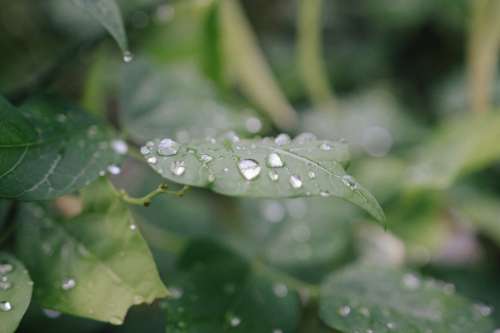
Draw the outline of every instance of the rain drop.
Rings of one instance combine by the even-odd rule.
[[[343,305],[345,306],[341,306],[338,310],[339,315],[343,317],[347,317],[351,312],[351,308],[347,305]]]
[[[238,164],[239,171],[246,180],[252,180],[256,178],[260,173],[261,172],[261,168],[258,162],[252,159],[242,159]]]
[[[236,327],[240,325],[241,321],[242,320],[238,317],[234,316],[232,316],[229,321],[229,322],[232,327]]]
[[[316,178],[316,175],[314,171],[310,171],[308,172],[308,176],[311,180],[312,179]]]
[[[287,296],[288,294],[288,288],[285,284],[281,283],[277,283],[273,285],[273,292],[277,297],[282,298]]]
[[[126,154],[128,150],[128,146],[126,142],[122,140],[118,139],[120,140],[113,140],[111,143],[112,149],[118,154],[122,155]]]
[[[9,282],[7,281],[0,281],[0,290],[4,291],[9,290],[12,286],[13,285]]]
[[[273,181],[278,181],[279,179],[279,174],[276,172],[272,170],[268,173],[269,178]]]
[[[12,304],[8,301],[0,301],[0,311],[7,312],[12,310]]]
[[[303,144],[308,142],[313,141],[317,139],[315,135],[311,133],[306,132],[299,134],[296,138],[295,136],[294,142],[296,142],[300,144]]]
[[[181,176],[185,173],[186,169],[184,161],[175,161],[171,163],[170,169],[173,174],[177,176]]]
[[[68,278],[64,279],[61,286],[63,290],[68,291],[66,290],[70,290],[76,287],[76,281],[72,278]]]
[[[325,142],[320,145],[320,149],[324,151],[330,151],[332,149],[332,145],[326,142]]]
[[[146,146],[142,146],[140,149],[140,151],[142,155],[146,155],[150,153],[150,149]]]
[[[175,141],[169,138],[163,138],[158,145],[158,149],[157,151],[159,155],[166,156],[172,156],[177,154],[179,148],[179,144]]]
[[[293,176],[290,176],[289,181],[290,185],[295,189],[300,189],[303,185],[303,183],[300,177],[295,175],[291,175]]]
[[[230,131],[226,133],[225,132],[224,137],[228,139],[232,142],[235,143],[240,141],[240,139],[238,135],[233,131]]]
[[[121,168],[119,166],[112,164],[107,167],[107,171],[111,174],[113,175],[117,175],[121,173]]]
[[[123,61],[127,63],[131,62],[133,59],[133,54],[128,50],[127,50],[123,52]]]
[[[0,262],[0,275],[7,274],[13,271],[14,270],[14,266],[11,264],[5,261],[1,261],[3,262]]]
[[[213,157],[209,155],[205,154],[202,154],[200,157],[203,162],[207,163],[213,160]]]
[[[267,158],[267,165],[272,168],[280,168],[284,166],[284,164],[281,158],[277,153],[273,152],[269,154]]]
[[[155,156],[150,156],[152,157],[148,157],[147,160],[148,163],[153,165],[157,163],[158,160],[157,159]]]
[[[329,191],[320,191],[320,196],[323,197],[329,197],[331,195]]]
[[[492,308],[484,304],[474,304],[473,306],[475,311],[479,314],[484,317],[490,316],[492,312]]]
[[[342,178],[342,182],[352,190],[356,189],[357,188],[357,184],[353,177],[349,175],[344,175]]]
[[[290,143],[291,141],[290,137],[286,134],[282,133],[277,136],[274,141],[276,145],[282,146],[283,145]]]

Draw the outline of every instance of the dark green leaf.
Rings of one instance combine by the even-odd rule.
[[[62,106],[61,104],[45,100],[34,101],[17,110],[6,101],[0,97],[0,131],[2,135],[0,139],[0,197],[24,200],[41,200],[53,198],[76,190],[88,184],[97,178],[100,172],[110,165],[119,161],[119,155],[113,148],[113,133],[94,120],[91,116],[75,108]]]
[[[76,5],[85,10],[107,30],[114,38],[123,52],[125,61],[127,61],[128,44],[120,9],[115,0],[72,0]]]
[[[410,188],[446,189],[460,176],[475,171],[488,165],[500,158],[500,113],[491,112],[486,114],[468,114],[449,121],[426,142],[420,148],[410,170],[407,183]]]
[[[246,260],[215,243],[208,241],[194,241],[187,248],[178,263],[180,273],[176,280],[178,283],[173,291],[176,298],[165,303],[167,310],[167,331],[172,333],[179,332],[192,332],[215,333],[228,331],[235,332],[272,332],[277,329],[286,332],[294,332],[297,328],[299,316],[299,300],[297,294],[287,289],[286,285],[279,283],[274,284],[264,276],[252,271],[252,267]]]
[[[25,259],[36,283],[35,296],[42,306],[62,312],[117,324],[122,322],[129,307],[134,304],[151,303],[154,299],[167,296],[167,292],[157,273],[155,265],[148,248],[127,208],[113,193],[106,182],[100,181],[87,188],[83,194],[84,210],[80,215],[69,219],[58,218],[38,206],[30,205],[23,210],[18,242],[20,255]]]
[[[491,333],[493,329],[491,320],[489,316],[492,310],[485,305],[473,304],[465,298],[455,293],[452,285],[419,276],[415,274],[388,268],[364,266],[355,266],[338,273],[333,274],[322,284],[320,300],[320,315],[323,321],[331,327],[346,332],[368,332],[389,333],[394,332],[417,333],[427,332],[442,333]]]
[[[21,263],[12,256],[6,253],[0,252],[0,332],[5,333],[14,333],[16,330],[30,303],[32,294],[32,288],[33,284],[27,271]]]
[[[384,220],[384,214],[374,197],[352,177],[345,173],[344,166],[348,163],[349,157],[347,145],[341,142],[322,141],[309,134],[305,133],[290,141],[287,135],[282,134],[274,140],[270,138],[247,140],[240,139],[233,133],[229,132],[217,139],[198,140],[182,145],[169,139],[158,139],[141,148],[147,160],[153,168],[164,177],[178,183],[201,187],[208,187],[218,193],[235,196],[264,197],[337,196],[364,208],[378,220]]]
[[[156,67],[145,61],[137,60],[132,64],[124,66],[120,101],[123,109],[122,120],[124,127],[133,137],[143,141],[164,135],[169,135],[180,140],[185,140],[187,136],[199,138],[216,134],[222,131],[232,129],[245,134],[257,134],[263,129],[262,121],[251,111],[229,106],[219,101],[214,86],[190,65],[179,65],[167,67]]]

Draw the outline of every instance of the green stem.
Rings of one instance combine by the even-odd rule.
[[[319,108],[333,110],[334,98],[331,89],[322,55],[322,40],[321,36],[322,22],[321,18],[322,8],[322,0],[299,0],[298,17],[298,61],[300,72],[305,84],[305,87],[308,92],[314,105]],[[329,108],[324,108],[326,104]]]
[[[142,197],[133,197],[128,194],[123,188],[119,190],[115,188],[111,182],[110,183],[116,194],[120,199],[129,204],[136,205],[145,206],[145,207],[149,206],[153,199],[157,196],[161,194],[169,194],[174,195],[178,197],[182,197],[189,190],[189,186],[185,185],[179,191],[174,191],[168,190],[168,184],[160,184],[156,189]]]

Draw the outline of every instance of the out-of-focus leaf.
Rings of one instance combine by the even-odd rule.
[[[240,5],[239,0],[222,0],[220,3],[220,15],[224,56],[227,60],[230,72],[233,78],[245,94],[258,106],[267,112],[276,125],[284,129],[290,129],[296,127],[297,123],[297,117],[292,107],[288,102],[272,76],[270,69],[259,47],[251,27],[244,14]]]
[[[19,109],[16,109],[0,97],[0,130],[2,134],[0,141],[0,149],[2,156],[0,160],[0,197],[24,200],[43,200],[53,198],[76,190],[88,184],[97,178],[100,171],[104,170],[111,164],[116,163],[120,160],[120,156],[112,147],[114,133],[87,114],[73,107],[65,106],[61,103],[48,100],[37,100],[29,102]]]
[[[127,56],[128,48],[128,44],[120,9],[115,0],[72,0],[74,4],[83,9],[103,26],[114,38],[124,54],[125,59]],[[128,61],[130,60],[124,59]]]
[[[187,144],[180,144],[169,139],[157,139],[142,148],[145,157],[153,169],[166,178],[178,183],[200,187],[207,187],[216,192],[232,196],[265,197],[333,196],[342,198],[363,208],[379,221],[384,220],[384,213],[374,197],[352,177],[345,172],[344,167],[348,163],[349,155],[347,145],[341,142],[318,140],[310,134],[305,133],[292,141],[284,133],[274,140],[270,138],[249,140],[241,139],[233,133],[229,132],[217,139],[192,141]]]
[[[341,272],[332,274],[322,285],[320,299],[320,315],[322,319],[328,326],[347,332],[353,332],[357,331],[421,333],[421,332],[460,333],[476,332],[481,333],[491,333],[494,328],[488,314],[480,305],[475,305],[467,299],[451,291],[445,283],[422,277],[412,273],[387,268],[366,266],[353,266]]]
[[[5,333],[14,333],[16,330],[30,303],[32,294],[32,288],[33,284],[27,271],[21,262],[12,256],[4,252],[0,252],[0,332]]]
[[[167,310],[167,331],[172,333],[181,332],[203,332],[207,333],[228,331],[241,332],[271,332],[278,330],[285,332],[294,332],[297,328],[299,317],[299,299],[296,293],[288,290],[285,284],[280,282],[274,283],[258,272],[253,271],[251,264],[241,257],[213,242],[204,240],[198,240],[191,243],[181,257],[178,263],[179,274],[176,279],[176,299],[165,302]]]
[[[10,207],[10,202],[6,200],[0,200],[0,229],[1,229],[7,215],[9,207]]]
[[[414,142],[421,139],[423,132],[423,128],[400,111],[396,99],[389,91],[379,88],[373,89],[351,98],[337,101],[336,108],[339,112],[331,112],[317,111],[304,113],[302,121],[302,129],[332,140],[339,139],[345,139],[349,142],[353,155],[367,154],[376,157],[382,157],[389,153],[392,148]]]
[[[35,296],[39,303],[44,307],[62,312],[117,324],[121,324],[129,307],[135,304],[150,303],[157,298],[165,297],[168,293],[160,279],[148,248],[127,208],[113,192],[105,181],[98,181],[83,192],[84,212],[70,220],[55,216],[40,206],[30,205],[23,210],[18,239],[18,250],[32,273],[36,285]]]
[[[122,121],[125,128],[133,137],[143,141],[165,135],[176,137],[180,141],[189,140],[190,137],[201,138],[208,136],[215,135],[221,131],[232,129],[244,134],[255,134],[263,130],[263,123],[252,111],[234,107],[235,110],[219,101],[212,83],[204,78],[192,67],[184,65],[156,68],[149,62],[136,60],[131,64],[124,66],[120,101],[123,109],[122,116]]]
[[[448,121],[431,137],[420,147],[409,171],[406,185],[410,188],[439,189],[447,189],[460,176],[475,171],[500,159],[500,113],[495,111],[487,114],[468,114]]]

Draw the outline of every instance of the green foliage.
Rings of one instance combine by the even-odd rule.
[[[196,240],[189,244],[179,259],[178,264],[179,274],[176,278],[175,290],[177,298],[165,304],[167,308],[167,332],[221,332],[230,330],[236,332],[271,332],[275,330],[281,330],[287,332],[296,330],[299,317],[299,299],[296,293],[288,290],[287,286],[283,283],[275,284],[259,272],[248,262],[243,258],[214,242],[205,240]],[[221,276],[222,269],[225,274]]]
[[[120,160],[120,156],[113,148],[114,133],[92,117],[76,108],[52,100],[42,99],[31,101],[16,109],[3,99],[0,99],[0,124],[2,135],[0,139],[0,149],[2,156],[0,163],[0,197],[24,200],[46,200],[72,192],[88,184],[97,178],[100,172],[110,165],[116,163]]]
[[[14,333],[20,322],[30,303],[33,285],[28,272],[25,268],[22,263],[12,256],[4,252],[0,252],[0,332],[5,333]]]
[[[233,133],[229,132],[217,139],[200,140],[181,145],[170,139],[159,139],[149,142],[142,150],[151,167],[164,177],[178,183],[209,188],[216,192],[228,195],[259,197],[335,196],[351,202],[363,208],[379,221],[384,220],[384,214],[373,196],[352,177],[345,172],[344,167],[348,162],[349,155],[346,143],[318,140],[311,134],[305,133],[292,140],[284,134],[274,138],[265,138],[261,140],[242,140]]]
[[[492,321],[487,317],[492,310],[484,305],[472,304],[462,296],[454,293],[454,286],[428,278],[423,278],[413,273],[380,267],[360,266],[355,266],[333,274],[322,284],[320,304],[320,316],[327,325],[333,328],[349,332],[359,331],[388,332],[401,332],[416,333],[429,331],[442,333],[465,332],[482,332],[487,333],[493,330]]]
[[[121,324],[129,307],[135,304],[150,303],[155,299],[167,296],[167,292],[159,277],[147,245],[126,206],[114,194],[105,181],[100,181],[85,189],[82,195],[84,210],[75,217],[65,219],[49,208],[30,204],[23,209],[21,228],[19,232],[19,255],[31,271],[36,284],[35,297],[44,307],[80,316],[117,324]]]

